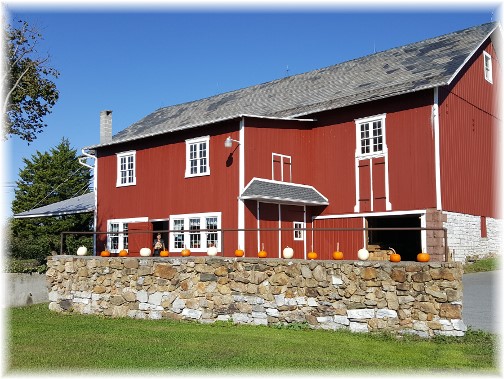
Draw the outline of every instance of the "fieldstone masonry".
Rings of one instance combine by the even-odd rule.
[[[457,262],[433,262],[425,263],[409,262],[331,261],[209,257],[140,258],[132,257],[53,256],[48,258],[47,277],[51,310],[61,312],[69,311],[115,317],[128,317],[142,319],[187,319],[207,323],[219,321],[260,325],[307,323],[310,327],[334,330],[344,328],[357,332],[389,331],[398,334],[414,334],[427,338],[438,334],[462,337],[467,329],[462,320],[462,264]]]

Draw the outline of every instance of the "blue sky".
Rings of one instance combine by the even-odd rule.
[[[55,81],[60,92],[60,98],[51,115],[46,118],[47,127],[31,145],[15,138],[3,143],[7,161],[3,191],[6,215],[11,215],[10,207],[19,170],[24,167],[22,157],[29,158],[38,151],[47,151],[58,144],[64,136],[76,150],[99,142],[99,111],[107,109],[113,110],[113,130],[114,134],[161,107],[182,103],[324,67],[402,45],[499,19],[497,4],[483,3],[477,7],[447,6],[443,8],[424,9],[383,7],[371,10],[332,6],[311,8],[255,8],[249,9],[199,8],[132,8],[80,9],[7,5],[7,18],[25,20],[40,30],[44,38],[39,47],[40,55],[50,54],[50,65],[60,71],[61,76]]]

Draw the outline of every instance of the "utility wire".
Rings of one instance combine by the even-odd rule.
[[[60,186],[67,182],[73,175],[83,168],[85,167],[83,166],[82,166],[78,168],[78,169],[71,173],[69,177],[62,182],[52,190],[42,199],[38,202],[30,209],[27,211],[30,211],[34,209],[41,203],[57,190]]]

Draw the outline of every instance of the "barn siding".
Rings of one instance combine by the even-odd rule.
[[[353,217],[351,218],[339,218],[317,219],[314,223],[315,234],[314,239],[314,248],[318,255],[319,259],[332,259],[332,252],[336,250],[339,241],[339,250],[344,253],[344,259],[358,259],[357,254],[358,250],[364,247],[364,231],[318,231],[315,229],[332,228],[363,228],[363,217]]]
[[[500,79],[499,75],[500,67],[491,43],[485,49],[492,55],[493,71],[493,84],[488,83],[484,77],[482,51],[477,52],[466,70],[460,74],[458,79],[452,87],[441,90],[440,119],[441,166],[441,184],[443,209],[454,212],[493,217],[498,217],[496,200],[498,193],[497,181],[498,163],[497,155],[499,150],[497,146],[499,140],[498,123],[495,102],[491,99],[497,99],[495,92],[499,85]],[[478,189],[477,195],[474,190],[476,184]]]

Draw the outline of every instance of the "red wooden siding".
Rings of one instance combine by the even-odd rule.
[[[304,208],[301,206],[281,205],[282,228],[287,229],[292,229],[294,226],[294,222],[304,222]],[[304,259],[304,240],[294,240],[294,230],[286,230],[281,232],[281,247],[282,251],[286,246],[288,246],[294,249],[294,259]],[[307,238],[305,230],[303,232],[304,237]]]
[[[498,217],[496,204],[497,198],[498,147],[499,139],[498,122],[495,102],[491,100],[498,98],[495,94],[500,83],[500,62],[496,59],[492,44],[485,47],[492,56],[493,74],[493,85],[484,79],[482,51],[477,52],[466,70],[460,74],[458,79],[448,93],[446,90],[441,91],[440,118],[441,170],[441,185],[443,209],[456,212],[494,217]],[[474,188],[478,188],[476,194]]]
[[[368,159],[358,161],[359,183],[359,203],[361,212],[367,212],[371,211],[371,161],[372,160]]]
[[[279,257],[279,234],[277,230],[279,227],[279,208],[277,204],[264,203],[260,203],[259,209],[260,225],[260,229],[276,229],[271,231],[263,230],[260,231],[259,240],[259,249],[263,246],[265,251],[268,252],[268,257]]]
[[[372,159],[372,172],[373,204],[373,211],[386,211],[386,204],[385,175],[385,159],[386,158],[382,157]]]
[[[147,222],[140,222],[136,223],[129,223],[128,226],[129,231],[128,236],[128,250],[130,255],[135,256],[139,256],[139,252],[141,248],[146,247],[152,250],[153,234],[151,233],[144,233],[141,231],[152,230],[152,225]],[[136,230],[139,233],[135,233]],[[167,243],[167,241],[164,242]]]
[[[340,251],[344,252],[344,259],[358,259],[357,254],[358,250],[364,247],[364,231],[315,231],[314,242],[314,248],[320,259],[332,259],[332,252],[336,250],[338,241]],[[314,229],[329,228],[363,228],[363,219],[360,217],[346,218],[323,219],[315,220],[314,224]]]
[[[399,100],[407,110],[399,112],[389,112],[386,116],[386,137],[388,152],[389,186],[390,203],[393,211],[431,208],[436,206],[435,166],[434,143],[434,134],[431,116],[434,98],[433,91],[429,90],[417,93],[416,97],[406,96]]]

